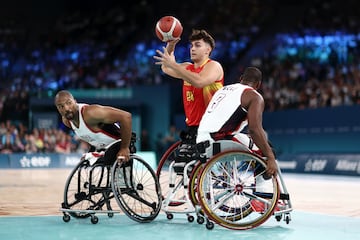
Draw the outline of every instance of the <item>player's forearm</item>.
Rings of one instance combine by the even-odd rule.
[[[170,42],[168,42],[166,46],[166,49],[169,54],[175,50],[176,43]]]
[[[203,78],[200,74],[194,73],[185,69],[182,65],[176,63],[171,66],[171,67],[177,76],[189,83],[193,86],[198,88],[202,88],[209,84]]]
[[[251,137],[256,145],[261,151],[264,156],[268,158],[269,161],[275,160],[275,157],[273,151],[268,143],[266,136],[263,130],[259,129],[260,130],[255,130],[249,129],[249,133]]]

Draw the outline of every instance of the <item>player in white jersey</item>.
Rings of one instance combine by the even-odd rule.
[[[77,103],[77,102],[69,91],[63,90],[58,92],[55,98],[55,104],[62,118],[63,123],[68,127],[73,129],[75,133],[79,138],[88,143],[97,151],[104,150],[106,155],[100,160],[106,164],[112,164],[116,159],[120,162],[129,160],[130,155],[130,151],[129,147],[132,133],[132,116],[129,112],[108,106],[81,104]]]
[[[252,150],[251,142],[253,141],[263,156],[267,158],[267,166],[266,175],[271,176],[276,176],[277,171],[277,167],[274,154],[262,125],[262,116],[264,108],[264,99],[256,90],[261,86],[262,74],[258,68],[252,67],[247,67],[240,79],[240,83],[224,86],[215,93],[210,102],[200,122],[197,138],[197,143],[207,140],[214,141],[224,139],[229,139],[243,143]],[[247,125],[250,139],[247,134],[241,133]]]

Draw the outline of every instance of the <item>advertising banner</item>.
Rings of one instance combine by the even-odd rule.
[[[34,154],[18,153],[16,154],[10,154],[8,155],[10,162],[10,168],[58,168],[59,166],[59,155],[54,153],[44,154]]]
[[[10,168],[10,166],[8,154],[0,154],[0,168]]]
[[[360,176],[360,154],[334,154],[305,153],[301,154],[283,154],[279,156],[278,163],[283,173],[303,173],[320,174],[337,175]],[[25,153],[21,154],[0,154],[0,168],[27,168],[25,169],[34,168],[74,168],[80,161],[82,154],[75,153],[71,154],[58,154],[54,153],[44,154],[27,154]],[[157,167],[155,154],[151,152],[138,152],[137,155],[144,159],[155,171]]]
[[[319,154],[313,153],[311,154],[284,154],[280,156],[278,161],[280,167],[283,172],[304,173],[312,173],[336,175],[341,175],[360,176],[360,154]]]

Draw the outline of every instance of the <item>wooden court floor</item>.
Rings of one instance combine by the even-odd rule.
[[[68,175],[72,169],[0,169],[0,216],[30,216],[53,215],[59,215],[63,214],[59,210],[63,197],[64,186]],[[298,211],[302,211],[352,217],[356,218],[360,217],[360,206],[359,202],[360,196],[360,177],[333,176],[301,174],[283,174],[291,199],[294,209]]]

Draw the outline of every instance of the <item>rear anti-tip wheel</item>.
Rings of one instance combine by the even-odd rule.
[[[93,224],[97,224],[99,220],[97,216],[91,216],[91,223]]]
[[[285,220],[286,224],[289,224],[290,220],[291,220],[289,215],[286,215]]]
[[[70,220],[70,215],[66,214],[64,214],[63,217],[63,221],[65,222],[69,222]]]
[[[174,217],[173,214],[169,213],[166,214],[168,220],[174,219],[172,218]]]
[[[204,217],[200,216],[198,216],[197,219],[197,223],[199,224],[203,224],[205,221]]]
[[[212,230],[214,227],[214,223],[210,221],[207,221],[206,226],[206,227],[208,230]]]
[[[187,219],[188,219],[188,222],[193,222],[194,221],[194,217],[195,216],[189,215]]]

